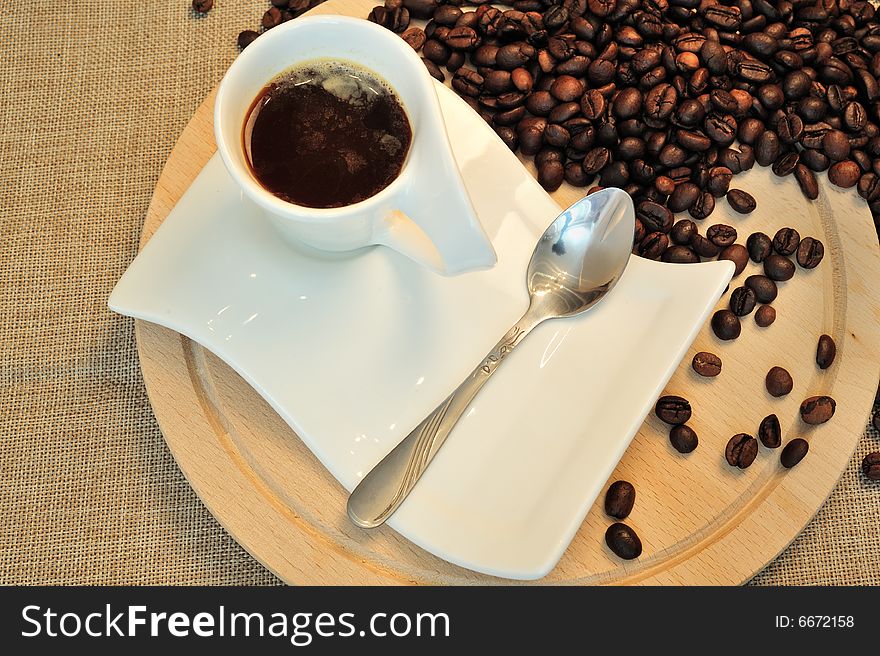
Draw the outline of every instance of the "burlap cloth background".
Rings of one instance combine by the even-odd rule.
[[[184,125],[236,55],[235,38],[240,29],[257,27],[267,0],[218,0],[206,19],[192,16],[189,0],[34,2],[5,2],[0,23],[0,287],[0,584],[276,584],[277,579],[249,556],[213,519],[181,475],[153,418],[139,369],[131,321],[111,314],[105,306],[111,288],[136,253],[141,224],[159,172]],[[878,433],[869,429],[831,499],[791,547],[754,580],[761,584],[880,584],[880,485],[867,485],[857,469],[863,454],[880,448]]]

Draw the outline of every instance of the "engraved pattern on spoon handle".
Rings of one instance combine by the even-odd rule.
[[[483,360],[459,386],[380,462],[364,477],[349,497],[348,512],[352,520],[360,526],[371,528],[382,524],[399,506],[414,487],[447,437],[479,391],[504,360],[540,320],[536,320],[527,314],[508,331]]]

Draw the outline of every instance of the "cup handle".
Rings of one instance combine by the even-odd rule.
[[[374,240],[401,252],[408,257],[445,275],[455,275],[469,270],[492,267],[497,260],[494,249],[477,216],[448,142],[438,108],[438,119],[431,128],[425,128],[411,154],[411,160],[404,175],[408,178],[393,202],[394,210],[388,213],[374,235]]]
[[[375,243],[386,246],[397,251],[416,262],[426,266],[439,273],[445,273],[445,268],[443,258],[433,242],[419,226],[405,214],[398,210],[393,210],[386,216],[374,237]]]

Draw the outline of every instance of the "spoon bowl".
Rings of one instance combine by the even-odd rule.
[[[533,328],[546,320],[574,316],[587,310],[606,296],[623,274],[630,257],[635,217],[632,201],[624,191],[610,188],[587,196],[573,204],[558,216],[539,239],[527,269],[527,286],[530,298],[528,310],[462,383],[362,479],[348,499],[348,515],[354,523],[365,528],[373,528],[385,522],[409,494],[475,396],[504,360]]]
[[[619,189],[610,188],[589,195],[573,204],[558,216],[539,239],[529,264],[527,274],[527,286],[533,304],[539,303],[557,317],[572,316],[588,309],[604,296],[618,281],[629,260],[634,224],[634,210],[629,195]]]

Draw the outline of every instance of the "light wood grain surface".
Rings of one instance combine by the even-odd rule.
[[[826,245],[826,259],[813,271],[798,270],[794,280],[781,284],[776,324],[761,330],[746,316],[741,338],[732,343],[721,343],[705,326],[666,390],[688,397],[694,406],[692,425],[700,436],[700,448],[687,456],[676,453],[668,443],[666,426],[649,416],[611,478],[633,481],[637,489],[636,507],[627,522],[637,530],[646,548],[638,561],[621,562],[604,545],[603,535],[610,522],[598,500],[557,567],[541,582],[587,584],[738,584],[749,579],[780,552],[808,522],[832,490],[862,433],[880,372],[880,256],[869,213],[858,200],[850,204],[831,192],[824,178],[819,202],[783,206],[785,211],[772,211],[785,181],[773,180],[769,169],[750,173],[748,189],[758,197],[759,209],[751,216],[727,220],[721,210],[709,217],[700,230],[715,222],[733,222],[742,240],[754,230],[774,231],[791,224],[803,234],[819,237]],[[368,533],[352,526],[345,515],[346,493],[288,427],[246,383],[210,352],[172,331],[139,321],[136,328],[140,359],[153,408],[168,445],[190,483],[222,525],[261,562],[289,584],[459,584],[504,582],[453,566],[417,548],[387,527]],[[140,246],[144,246],[213,153],[212,93],[199,108],[167,161],[146,217]],[[785,441],[801,435],[810,441],[810,454],[791,472],[780,467],[777,452],[762,448],[754,465],[745,471],[731,469],[723,459],[724,444],[736,432],[756,432],[759,420],[774,411],[781,419]],[[814,394],[829,394],[839,401],[836,416],[824,426],[806,427],[796,416],[801,399]],[[764,373],[773,365],[785,366],[794,376],[794,390],[787,398],[773,399],[763,388]],[[700,379],[689,367],[691,356],[700,349],[719,353],[725,365],[718,379]],[[816,339],[822,332],[834,336],[839,354],[832,368],[820,372],[814,361]],[[313,12],[365,16],[373,3],[357,0],[331,0]],[[564,187],[552,195],[564,207],[582,194],[584,190]],[[759,269],[752,263],[739,281]]]

